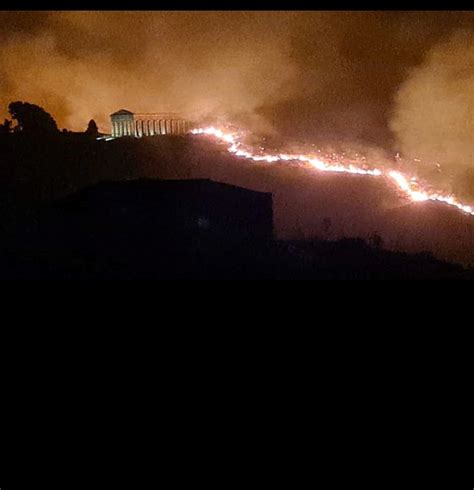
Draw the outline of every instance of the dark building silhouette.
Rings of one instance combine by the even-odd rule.
[[[159,239],[165,239],[169,233],[175,236],[191,234],[199,232],[209,237],[226,241],[271,240],[273,232],[272,194],[259,192],[205,179],[200,180],[163,180],[142,179],[134,181],[107,182],[85,189],[76,194],[55,202],[49,209],[49,213],[79,222],[85,220],[84,224],[102,231],[108,230],[112,233],[122,230],[139,232],[144,229],[151,231]]]
[[[23,249],[23,256],[39,257],[60,274],[84,275],[115,277],[237,277],[254,273],[256,263],[266,256],[273,237],[272,195],[207,180],[145,180],[104,182],[57,201],[41,209],[34,220],[24,227],[15,241],[17,246]]]

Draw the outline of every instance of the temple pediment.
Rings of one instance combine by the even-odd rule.
[[[118,111],[112,114],[111,113],[111,117],[115,116],[126,115],[134,115],[134,113],[125,109],[122,109]]]

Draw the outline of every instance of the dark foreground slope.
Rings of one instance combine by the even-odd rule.
[[[345,238],[366,240],[370,235],[377,234],[383,238],[383,248],[401,252],[418,253],[428,250],[439,259],[474,267],[474,219],[444,206],[433,207],[428,203],[420,203],[413,207],[406,207],[398,194],[379,178],[322,173],[301,168],[287,163],[281,164],[253,163],[232,157],[225,148],[203,137],[187,136],[163,136],[138,139],[122,138],[107,142],[69,134],[47,139],[30,139],[19,133],[0,139],[0,238],[3,243],[2,234],[13,227],[21,215],[36,208],[42,203],[63,198],[102,182],[127,182],[137,179],[207,179],[272,194],[274,233],[277,239],[322,242],[329,241],[336,242]]]
[[[411,255],[389,252],[369,245],[361,240],[317,241],[276,241],[273,236],[272,194],[257,192],[207,180],[162,181],[142,179],[137,181],[103,183],[40,207],[23,219],[5,238],[1,255],[0,277],[4,279],[285,279],[319,279],[472,278],[472,274],[457,266],[439,261],[426,254]]]
[[[394,248],[405,250],[410,253],[418,253],[424,250],[430,250],[436,257],[458,263],[463,263],[467,266],[474,267],[474,217],[460,212],[453,208],[440,203],[428,202],[415,203],[390,210],[386,214],[381,232],[386,238],[387,242],[392,244]]]

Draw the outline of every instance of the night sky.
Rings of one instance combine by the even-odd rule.
[[[437,179],[457,181],[463,195],[474,196],[474,12],[359,11],[309,12],[185,12],[74,12],[12,12],[0,12],[0,107],[6,117],[8,102],[19,99],[37,103],[53,114],[60,126],[81,131],[92,117],[104,131],[110,131],[109,114],[122,107],[138,112],[183,111],[217,122],[231,122],[259,133],[275,134],[287,141],[295,140],[323,145],[338,142],[358,143],[441,164],[444,174]]]
[[[40,104],[53,114],[60,125],[81,130],[92,116],[105,129],[109,129],[109,114],[122,106],[137,111],[186,111],[244,122],[253,129],[272,130],[300,139],[352,139],[399,147],[408,152],[439,156],[438,137],[452,138],[442,151],[450,162],[473,148],[468,141],[473,130],[474,32],[474,12],[195,12],[39,12],[0,12],[0,33],[2,45],[0,60],[1,107],[4,112],[9,101],[19,98]]]

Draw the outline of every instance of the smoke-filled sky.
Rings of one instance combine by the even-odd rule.
[[[237,11],[215,12],[184,11],[148,12],[13,12],[0,12],[0,105],[6,117],[8,103],[14,99],[40,104],[55,117],[60,127],[82,130],[93,117],[103,130],[109,130],[109,114],[122,107],[139,112],[180,111],[190,112],[219,121],[234,121],[260,131],[265,130],[303,141],[357,141],[395,150],[411,157],[434,159],[456,172],[474,168],[474,12],[420,12],[416,11],[354,12],[253,12]]]

